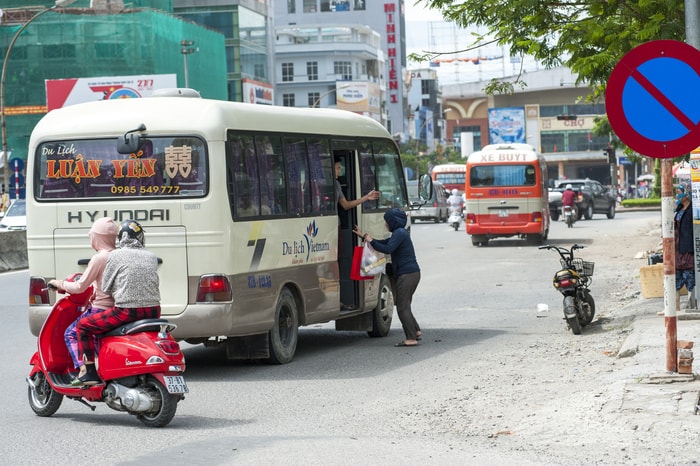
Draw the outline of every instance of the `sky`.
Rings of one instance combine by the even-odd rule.
[[[458,28],[454,23],[444,22],[438,10],[430,10],[422,2],[416,6],[416,0],[405,0],[406,44],[408,53],[433,52],[452,52],[469,48],[474,40],[471,32],[483,32],[475,28],[467,30]],[[431,68],[437,71],[440,85],[462,82],[472,82],[517,75],[520,70],[520,63],[510,57],[507,48],[491,45],[475,50],[441,56],[440,66]],[[420,63],[409,61],[408,69],[424,68],[430,66],[429,62]],[[526,58],[524,62],[526,71],[532,71],[538,68],[534,61]],[[444,60],[453,60],[450,64]]]

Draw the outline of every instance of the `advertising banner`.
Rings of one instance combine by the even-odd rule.
[[[49,80],[45,81],[47,100],[47,111],[75,104],[103,100],[129,98],[137,98],[149,96],[157,89],[177,87],[177,74],[160,74],[155,75],[118,76],[104,77],[76,78]]]
[[[510,143],[526,143],[525,124],[525,112],[523,107],[514,107],[510,108],[488,108],[489,144]]]
[[[339,109],[361,113],[370,111],[370,94],[369,83],[365,82],[340,82],[336,83],[337,107]],[[376,100],[374,113],[377,112],[378,99]]]
[[[245,102],[253,104],[272,105],[274,104],[274,90],[272,85],[265,83],[245,78],[246,79],[242,79],[242,90]]]

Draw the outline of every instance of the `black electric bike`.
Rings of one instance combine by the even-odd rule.
[[[595,314],[595,302],[590,292],[589,287],[592,282],[592,277],[594,269],[594,262],[586,261],[574,257],[574,250],[585,248],[575,243],[570,249],[552,245],[542,245],[539,249],[555,250],[559,255],[562,269],[555,273],[553,280],[553,286],[564,296],[563,303],[564,316],[573,334],[580,335],[583,327],[591,323]]]

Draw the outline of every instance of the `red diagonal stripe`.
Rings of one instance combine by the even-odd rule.
[[[690,131],[695,129],[696,125],[677,107],[652,83],[644,75],[640,73],[638,69],[636,69],[631,72],[631,77],[635,79],[638,83],[684,126]]]

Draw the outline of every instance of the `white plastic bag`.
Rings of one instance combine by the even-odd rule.
[[[374,250],[368,242],[363,242],[363,250],[360,268],[360,276],[372,276],[384,273],[386,265],[386,257],[382,254]]]

